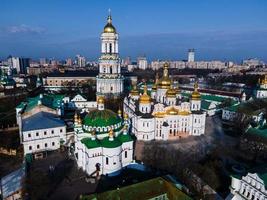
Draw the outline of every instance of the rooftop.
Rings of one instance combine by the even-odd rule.
[[[57,117],[59,116],[49,113],[43,112],[39,112],[27,118],[22,120],[22,131],[27,131],[45,129],[50,128],[61,127],[65,126],[65,125],[64,121],[59,118]]]
[[[168,198],[169,199],[190,200],[191,198],[175,186],[175,184],[166,178],[161,177],[157,177],[157,178],[152,179],[142,182],[134,184],[124,187],[97,194],[94,194],[86,196],[81,196],[80,199],[83,200],[103,200],[108,199],[112,200],[119,199],[136,200],[137,199],[141,200],[150,199],[162,195],[166,194]]]

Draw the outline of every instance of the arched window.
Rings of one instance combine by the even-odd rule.
[[[107,156],[106,159],[106,165],[108,165],[109,161]]]
[[[109,47],[109,52],[111,55],[112,51],[112,44],[110,42]]]

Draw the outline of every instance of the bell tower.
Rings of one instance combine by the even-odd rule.
[[[121,74],[121,70],[119,54],[118,47],[118,34],[115,28],[112,23],[112,19],[110,11],[108,17],[107,22],[101,35],[101,56],[99,59],[99,73],[96,78],[97,84],[97,96],[106,96],[107,98],[112,97],[116,97],[120,96],[123,91],[123,82],[124,78]]]

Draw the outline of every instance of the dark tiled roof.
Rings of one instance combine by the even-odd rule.
[[[49,113],[44,112],[40,112],[38,113],[33,115],[27,118],[22,120],[22,131],[27,131],[43,129],[59,127],[65,126],[65,124],[63,120],[59,119],[56,115]]]

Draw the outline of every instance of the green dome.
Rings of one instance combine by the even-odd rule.
[[[83,125],[91,127],[106,127],[117,124],[121,122],[122,122],[122,120],[117,114],[112,111],[108,109],[102,110],[97,110],[97,109],[88,113],[84,119],[83,124]]]

